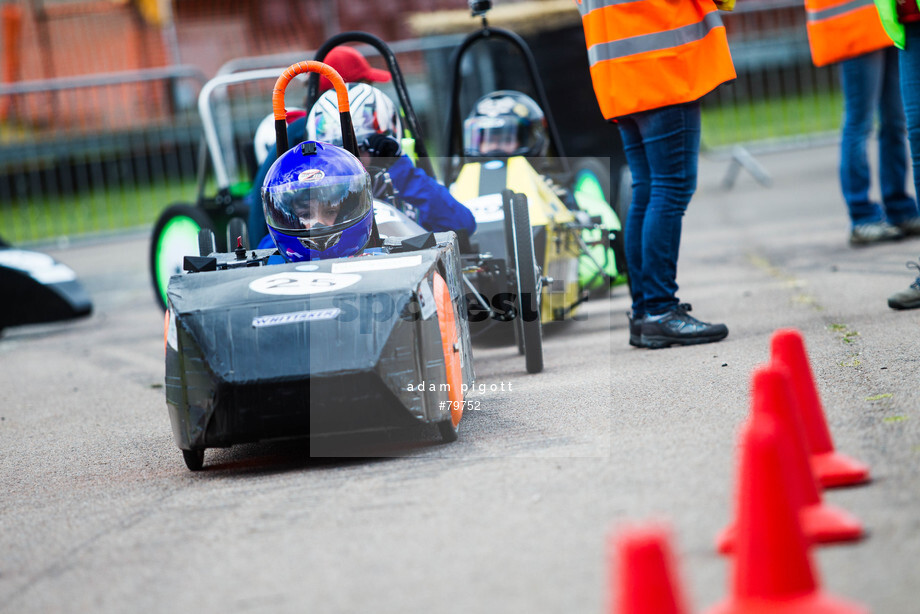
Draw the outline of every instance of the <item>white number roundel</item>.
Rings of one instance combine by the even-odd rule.
[[[504,215],[501,194],[497,193],[476,197],[465,204],[473,214],[475,219],[478,223],[482,223],[496,221],[504,219]]]
[[[354,274],[335,274],[319,272],[292,272],[278,273],[252,281],[249,286],[252,291],[273,295],[306,295],[337,291],[350,286],[360,281],[362,275]]]

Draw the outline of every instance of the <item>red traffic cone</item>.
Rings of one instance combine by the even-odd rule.
[[[808,360],[802,335],[795,329],[782,329],[775,331],[771,341],[771,361],[783,365],[789,370],[792,380],[794,395],[799,405],[807,439],[811,462],[815,476],[824,487],[846,486],[867,482],[870,478],[868,466],[836,451],[825,418],[812,371]]]
[[[705,614],[865,614],[867,610],[828,595],[821,591],[809,552],[808,543],[801,530],[798,513],[789,487],[782,457],[784,453],[780,428],[774,417],[758,412],[747,424],[742,437],[742,472],[746,475],[756,475],[759,479],[746,481],[742,484],[739,500],[737,555],[734,559],[730,596]]]
[[[611,585],[619,588],[613,602],[615,614],[683,614],[687,612],[674,570],[673,558],[669,545],[668,533],[664,528],[648,526],[631,528],[620,532],[613,541],[612,556],[616,556],[616,563],[612,564]]]
[[[752,378],[752,399],[751,420],[762,414],[768,415],[775,420],[783,456],[785,475],[793,505],[799,510],[803,533],[810,542],[829,543],[859,539],[863,536],[863,529],[859,521],[844,511],[823,503],[819,486],[816,482],[809,463],[802,431],[803,427],[799,424],[788,376],[784,368],[773,366],[756,368]],[[732,552],[737,537],[735,527],[729,527],[718,538],[717,547],[720,553]],[[744,488],[743,483],[763,479],[759,475],[742,473],[739,477],[739,491]]]

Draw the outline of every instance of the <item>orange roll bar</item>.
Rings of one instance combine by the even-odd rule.
[[[273,116],[276,121],[284,121],[286,117],[286,110],[284,104],[284,95],[286,87],[295,76],[307,72],[315,72],[327,78],[332,83],[337,95],[338,106],[340,113],[350,112],[347,89],[344,80],[335,69],[328,65],[317,61],[302,61],[290,66],[281,74],[276,82],[273,90],[272,101]]]

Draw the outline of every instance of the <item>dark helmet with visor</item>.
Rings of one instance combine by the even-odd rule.
[[[477,101],[464,123],[463,137],[464,155],[472,157],[545,156],[548,149],[548,142],[545,116],[537,103],[530,97],[520,92],[509,90],[500,90],[484,96]]]
[[[344,257],[358,254],[365,248],[371,236],[373,221],[371,182],[368,173],[357,158],[344,149],[321,142],[307,141],[282,154],[269,169],[262,187],[262,203],[268,231],[285,261],[301,261]]]

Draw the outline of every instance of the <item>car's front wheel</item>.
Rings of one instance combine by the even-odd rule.
[[[151,279],[157,302],[165,311],[167,303],[166,293],[170,277],[183,271],[183,261],[185,256],[196,255],[199,251],[198,239],[200,230],[205,228],[213,230],[214,224],[209,215],[202,209],[188,204],[173,204],[163,211],[155,224],[151,237],[149,260]]]

